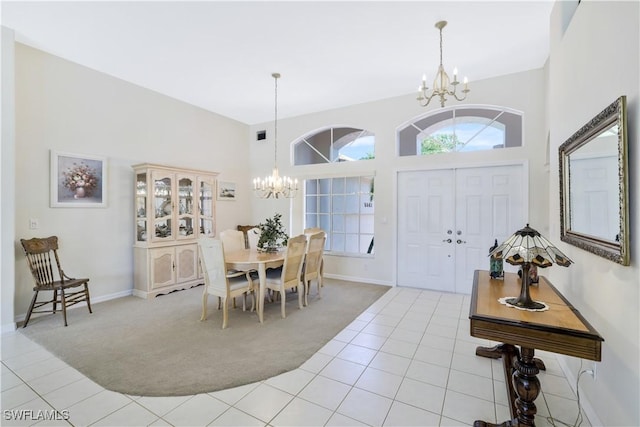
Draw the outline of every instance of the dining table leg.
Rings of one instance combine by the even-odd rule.
[[[266,285],[266,268],[265,263],[259,263],[258,267],[259,283],[259,295],[257,307],[258,307],[258,314],[260,323],[263,323],[263,318],[264,304]]]

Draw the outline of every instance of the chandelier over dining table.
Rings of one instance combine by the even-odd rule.
[[[272,73],[275,83],[275,110],[274,133],[274,167],[271,175],[260,178],[254,178],[253,183],[254,192],[257,196],[263,198],[290,198],[295,197],[298,187],[298,180],[285,176],[280,177],[277,165],[277,132],[278,104],[277,100],[278,88],[277,81],[282,76],[278,73]]]
[[[426,74],[423,75],[421,84],[418,89],[418,95],[417,99],[421,106],[426,107],[434,97],[438,97],[442,108],[444,107],[448,95],[459,101],[466,99],[467,94],[470,90],[468,87],[468,80],[465,76],[463,82],[464,86],[460,96],[457,92],[457,88],[460,83],[458,80],[458,70],[454,66],[453,75],[453,81],[451,81],[443,66],[442,55],[442,30],[447,25],[447,21],[439,21],[434,25],[440,31],[440,61],[437,73],[433,83],[433,87],[430,92],[428,91]]]

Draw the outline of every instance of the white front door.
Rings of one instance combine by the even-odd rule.
[[[571,230],[610,241],[618,241],[620,226],[620,215],[616,208],[619,206],[618,199],[618,156],[606,156],[594,158],[580,158],[574,159],[573,154],[570,162],[571,184],[570,195],[571,217]]]
[[[430,171],[400,172],[398,178],[398,285],[470,294],[475,269],[489,269],[488,253],[496,238],[500,243],[525,224],[524,201],[526,197],[527,186],[523,184],[523,173],[521,164],[495,167],[467,168]]]
[[[454,216],[454,189],[453,170],[405,172],[398,174],[398,285],[420,287],[445,291],[449,291],[455,287],[454,277],[451,273],[454,267],[454,237],[453,230],[455,225]]]

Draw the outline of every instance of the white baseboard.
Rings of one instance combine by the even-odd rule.
[[[96,297],[91,296],[91,303],[96,304],[107,301],[132,295],[133,290],[126,290],[123,291],[107,295]],[[26,317],[26,312],[14,316],[15,321],[13,330],[15,330],[16,324],[23,322]],[[86,307],[86,302],[81,302],[67,309],[72,310],[77,308]],[[31,318],[33,319],[40,316],[48,314],[47,313],[37,314],[39,313],[34,313]],[[5,326],[3,325],[2,333],[6,332],[5,331]]]
[[[580,387],[580,404],[585,414],[589,421],[589,425],[594,426],[602,426],[604,425],[597,415],[593,406],[589,400],[585,396],[583,392],[582,387]],[[561,368],[565,375],[574,393],[577,393],[576,387],[577,381],[576,375],[572,372],[570,368],[566,362],[566,358],[562,357],[558,357],[557,359]]]
[[[130,296],[134,293],[132,289],[111,294],[95,298],[91,296],[91,302],[94,303],[98,303],[114,299]]]
[[[324,274],[324,277],[332,279],[364,283],[372,284],[395,287],[395,283],[390,283],[385,281],[366,278],[357,277],[332,274]]]
[[[134,296],[145,299],[147,298],[147,293],[136,289],[133,289],[132,294]]]
[[[12,333],[16,331],[17,329],[17,325],[14,321],[13,323],[2,325],[1,334],[3,335],[6,333]]]

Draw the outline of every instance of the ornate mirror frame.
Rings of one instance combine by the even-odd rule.
[[[585,250],[623,265],[630,265],[629,245],[628,166],[628,144],[627,140],[626,97],[621,96],[575,133],[559,147],[560,211],[560,226],[561,240]],[[581,230],[572,230],[572,202],[573,198],[571,192],[572,187],[570,163],[571,157],[579,149],[590,143],[595,143],[596,138],[608,130],[614,129],[617,124],[617,166],[618,170],[617,183],[617,196],[618,206],[612,207],[619,217],[619,230],[614,239],[610,240],[600,236],[595,236]]]

